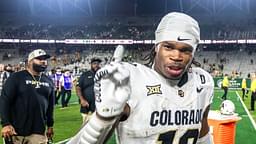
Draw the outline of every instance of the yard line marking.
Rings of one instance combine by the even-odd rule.
[[[72,138],[68,138],[66,139],[58,142],[55,144],[62,144],[67,142]]]
[[[236,94],[243,106],[252,124],[254,128],[255,131],[256,129],[256,124],[251,115],[246,106],[242,100],[240,96],[236,90]]]

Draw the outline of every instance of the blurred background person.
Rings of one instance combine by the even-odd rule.
[[[225,75],[222,82],[222,87],[224,91],[224,93],[222,97],[220,97],[224,100],[228,99],[227,98],[228,90],[229,85],[228,74],[225,74]]]
[[[60,98],[61,94],[60,87],[59,88],[60,84],[60,79],[63,75],[62,70],[60,67],[57,67],[55,71],[57,72],[54,73],[54,77],[55,91],[55,104],[60,104],[58,102]]]
[[[101,64],[102,60],[98,58],[92,58],[90,64],[91,62],[91,68],[90,70],[83,73],[80,77],[77,83],[76,88],[76,92],[79,98],[81,107],[80,108],[80,112],[82,116],[83,120],[83,123],[85,123],[89,118],[92,112],[93,113],[95,110],[95,103],[94,84],[94,78],[95,74],[100,67],[100,62]]]
[[[256,94],[256,77],[255,73],[250,76],[252,76],[251,79],[251,101],[250,105],[251,109],[249,110],[254,111],[255,110],[255,106]]]
[[[2,89],[4,81],[5,81],[4,74],[4,64],[0,64],[0,95],[2,90]]]
[[[248,92],[247,89],[246,78],[243,78],[242,81],[242,99],[244,102],[244,97],[249,97],[247,96]]]
[[[64,69],[64,74],[60,77],[59,84],[59,90],[61,93],[61,102],[62,108],[68,107],[69,99],[70,101],[73,85],[74,79],[70,72],[70,70],[66,69],[65,71]]]
[[[11,74],[12,73],[13,73],[12,67],[9,63],[8,65],[0,64],[0,96],[1,94],[2,88],[4,84],[7,79]]]

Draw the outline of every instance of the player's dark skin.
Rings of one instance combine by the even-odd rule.
[[[190,45],[184,43],[171,41],[166,41],[160,43],[156,46],[155,51],[156,52],[154,69],[159,73],[165,77],[169,79],[180,79],[181,77],[187,69],[187,66],[190,65],[191,61],[192,61],[193,57],[192,53],[193,49]],[[202,126],[201,130],[200,131],[200,138],[204,136],[208,133],[209,129],[207,118],[209,111],[210,107],[209,105],[203,115]],[[176,74],[181,73],[178,75]]]
[[[193,48],[189,45],[185,43],[178,42],[172,41],[166,41],[158,44],[155,48],[156,55],[154,60],[154,64],[155,63],[153,68],[160,74],[166,78],[172,80],[179,80],[187,69],[191,62],[192,62],[193,56],[192,51],[193,53]],[[207,118],[209,112],[210,106],[208,106],[203,114],[202,125],[200,132],[199,138],[200,138],[206,135],[209,131],[209,127],[208,123]],[[127,103],[122,114],[120,118],[120,122],[126,120],[129,116],[130,112],[130,108],[128,104]],[[104,118],[98,115],[101,119],[105,120],[109,120],[114,118]],[[111,134],[108,135],[111,136]]]
[[[156,55],[155,58],[154,63],[155,61],[154,68],[159,74],[160,74],[166,78],[172,80],[176,80],[181,78],[183,74],[187,69],[187,66],[190,65],[190,64],[192,60],[192,53],[193,49],[190,45],[183,43],[171,41],[166,41],[158,44],[155,48]]]

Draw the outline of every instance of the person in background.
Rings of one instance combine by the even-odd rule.
[[[12,68],[12,65],[9,64],[5,65],[1,64],[0,67],[0,96],[1,94],[2,88],[5,82],[10,75],[14,72]]]
[[[7,73],[8,72],[9,75],[13,73],[14,72],[16,71],[13,70],[13,66],[10,64],[6,64],[8,65],[5,65],[4,69]]]
[[[80,100],[81,107],[80,108],[80,112],[82,116],[84,124],[87,120],[88,120],[92,112],[93,113],[95,110],[95,103],[94,84],[94,77],[96,73],[100,68],[100,64],[102,61],[101,59],[97,58],[92,58],[90,64],[91,62],[91,68],[90,70],[83,73],[80,77],[77,83],[76,88],[76,93]]]
[[[228,74],[225,74],[225,75],[222,81],[222,88],[224,91],[224,93],[222,97],[220,97],[224,100],[228,99],[227,98],[228,91],[229,85]]]
[[[48,139],[51,139],[54,133],[53,130],[54,118],[53,120],[54,102],[54,85],[51,79],[47,75],[43,74],[47,67],[47,59],[51,57],[44,50],[40,49],[36,49],[30,53],[28,57],[26,70],[16,72],[11,75],[6,81],[3,87],[0,99],[0,112],[2,129],[1,132],[3,138],[5,138],[6,143],[21,144],[47,144]]]
[[[4,70],[4,64],[0,64],[0,96],[1,94],[2,88],[4,83],[6,79],[6,77],[4,73],[5,73]]]
[[[248,94],[247,87],[246,78],[243,78],[242,81],[242,99],[244,102],[244,97],[248,97],[247,94]]]
[[[53,81],[54,83],[56,70],[54,68],[50,70],[47,74],[52,81]]]
[[[256,94],[256,77],[255,73],[250,76],[252,76],[251,79],[251,89],[250,87],[251,93],[251,101],[250,105],[251,109],[249,110],[254,111],[255,110],[255,106]]]
[[[64,73],[61,77],[59,81],[59,90],[61,93],[61,102],[62,108],[68,107],[69,99],[70,101],[73,85],[74,79],[70,72],[70,70],[66,69],[65,71],[64,69]]]
[[[61,97],[60,84],[60,79],[63,75],[62,70],[59,66],[58,68],[57,66],[56,71],[54,75],[54,79],[55,89],[55,104],[58,104],[59,98]]]

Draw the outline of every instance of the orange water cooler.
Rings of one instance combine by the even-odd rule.
[[[208,123],[210,127],[210,132],[211,132],[213,136],[214,144],[235,144],[236,125],[236,124],[240,119],[241,121],[241,117],[240,117],[236,114],[237,115],[227,116],[221,115],[219,111],[210,111],[208,117]]]

